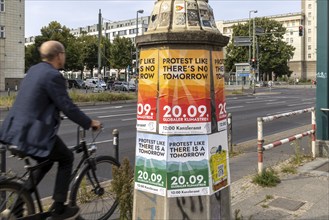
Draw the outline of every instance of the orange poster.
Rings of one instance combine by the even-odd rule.
[[[163,50],[159,50],[159,134],[207,134],[211,133],[211,109],[210,104],[211,100],[210,95],[210,53],[206,50],[174,50],[167,49]]]
[[[156,108],[158,91],[157,93],[158,77],[158,50],[154,49],[150,50],[142,50],[140,53],[140,61],[138,85],[138,92],[137,115],[137,124],[136,126],[138,131],[156,132],[156,116],[157,112]]]
[[[226,107],[225,92],[224,87],[225,83],[224,74],[224,68],[223,51],[214,51],[212,52],[213,72],[215,97],[216,111],[216,117],[217,121],[218,131],[226,130],[227,128],[227,119],[226,121],[227,116]]]

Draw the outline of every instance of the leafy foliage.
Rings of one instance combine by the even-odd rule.
[[[134,181],[133,179],[134,175],[133,170],[130,166],[128,158],[124,158],[122,165],[118,168],[117,167],[113,167],[113,175],[112,188],[115,193],[116,193],[118,200],[119,198],[120,218],[122,220],[131,220],[132,218],[133,204],[133,197]]]
[[[253,183],[255,183],[261,186],[266,187],[273,187],[277,185],[277,184],[281,182],[280,178],[278,176],[274,170],[272,169],[267,169],[260,174],[255,175],[253,179]]]
[[[123,38],[117,37],[116,37],[111,45],[110,54],[111,52],[110,61],[112,68],[117,69],[119,73],[122,69],[126,69],[128,65],[131,65],[132,59],[132,52],[134,51],[134,47],[132,42],[131,39],[122,37]]]
[[[260,27],[264,29],[264,34],[257,35],[258,47],[259,55],[258,60],[260,68],[260,72],[263,76],[264,80],[271,79],[272,73],[273,71],[277,76],[281,77],[284,75],[290,76],[292,72],[289,69],[288,65],[288,61],[293,57],[295,48],[283,40],[283,36],[286,32],[286,28],[282,26],[282,24],[277,21],[266,18],[255,18],[255,26]],[[232,41],[227,47],[227,54],[225,62],[225,67],[227,70],[234,71],[235,67],[234,64],[237,63],[249,62],[248,59],[249,56],[248,47],[240,47],[234,46]],[[243,24],[233,25],[233,36],[249,36],[249,22]],[[250,25],[252,26],[252,22]]]

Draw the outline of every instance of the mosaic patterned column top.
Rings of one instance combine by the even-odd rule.
[[[145,34],[149,34],[165,32],[198,31],[202,30],[215,32],[220,33],[216,26],[214,17],[213,10],[208,3],[208,0],[158,0],[155,4],[149,23],[148,30]]]

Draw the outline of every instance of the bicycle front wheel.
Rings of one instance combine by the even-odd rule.
[[[116,160],[109,156],[100,156],[95,158],[95,170],[89,165],[83,168],[83,169],[72,187],[70,196],[72,205],[80,206],[80,213],[81,219],[92,220],[101,220],[110,219],[110,217],[118,218],[118,214],[113,215],[118,205],[118,201],[115,194],[111,189],[112,171],[112,167],[119,167],[120,165]]]
[[[22,185],[14,181],[5,181],[0,183],[0,219],[4,220],[8,220],[20,218],[25,217],[31,215],[35,213],[35,209],[32,197],[28,192],[22,189],[23,187]]]

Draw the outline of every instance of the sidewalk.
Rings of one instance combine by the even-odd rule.
[[[324,220],[329,220],[329,158],[318,158],[299,167],[296,174],[287,174],[281,173],[279,174],[281,181],[276,187],[262,187],[252,183],[252,178],[257,172],[257,154],[255,149],[253,153],[249,150],[244,153],[230,159],[231,179],[231,197],[232,219],[271,220],[283,219]],[[265,168],[270,166],[279,169],[284,165],[288,163],[288,159],[291,155],[282,152],[281,148],[293,148],[288,143],[263,153],[265,157],[264,162]],[[308,143],[307,139],[300,142],[302,149],[306,150]],[[238,219],[235,214],[238,210]]]

